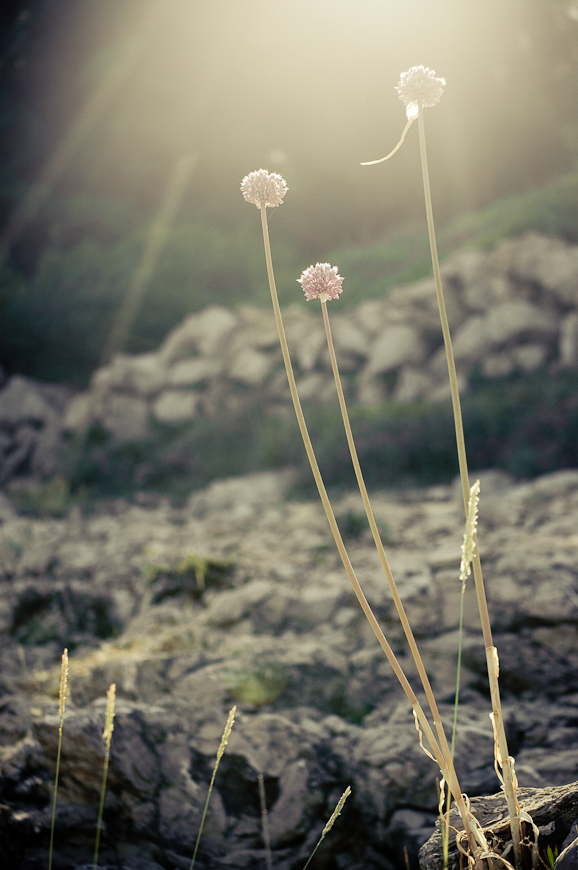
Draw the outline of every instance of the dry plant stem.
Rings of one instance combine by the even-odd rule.
[[[97,870],[99,847],[106,788],[107,776],[109,763],[111,739],[114,728],[114,714],[115,706],[116,684],[111,684],[107,694],[107,703],[105,721],[105,727],[103,733],[103,737],[105,741],[105,753],[103,773],[99,806],[95,844],[93,863],[93,870]]]
[[[61,751],[63,724],[63,718],[61,717],[59,725],[59,737],[57,755],[54,791],[52,813],[49,852],[48,870],[51,870],[52,864],[55,820],[57,797],[58,782],[59,774]]]
[[[448,768],[444,757],[427,719],[372,610],[359,584],[342,539],[318,466],[308,432],[301,406],[294,377],[276,289],[271,255],[265,203],[260,206],[267,270],[275,318],[294,408],[308,458],[324,509],[339,553],[359,603],[409,701],[443,775],[448,782],[461,814],[472,853],[476,848],[476,843],[460,788],[453,768]]]
[[[420,150],[428,230],[436,292],[447,359],[455,426],[459,466],[465,511],[467,516],[469,496],[469,480],[461,408],[454,355],[442,286],[434,224],[427,158],[423,112],[423,107],[420,105],[418,118]],[[492,707],[499,748],[503,766],[504,788],[508,808],[516,865],[521,867],[520,824],[517,818],[519,811],[514,785],[515,781],[509,754],[503,722],[500,697],[495,663],[496,653],[493,642],[479,553],[477,549],[473,559],[474,578],[487,658]]]
[[[100,798],[98,815],[97,832],[96,830],[95,846],[93,862],[93,870],[97,870],[99,847],[105,796],[106,788],[106,784],[109,762],[109,747],[107,747],[105,751],[105,756]]]
[[[219,765],[230,735],[234,722],[234,718],[237,708],[236,705],[230,711],[217,754],[207,795],[204,807],[200,825],[189,870],[193,870],[207,814],[210,799]]]
[[[409,118],[399,141],[392,151],[384,157],[373,161],[365,162],[361,163],[362,166],[375,165],[384,162],[390,159],[400,148],[405,140],[406,135],[411,125],[415,119],[415,117]]]
[[[352,432],[333,342],[326,301],[321,300],[321,305],[329,353],[347,440],[361,496],[374,541],[404,632],[412,653],[432,715],[437,736],[444,759],[446,769],[455,777],[453,762],[453,752],[449,747],[434,694],[393,576],[386,555],[365,484]],[[467,817],[465,804],[461,808],[462,799],[456,777],[455,788],[450,786],[450,793],[460,792],[456,801],[463,819]]]
[[[258,781],[260,802],[262,826],[262,833],[266,856],[267,870],[271,870],[273,869],[268,820],[268,814],[263,773],[258,773]]]
[[[65,649],[61,661],[61,672],[59,694],[59,735],[56,764],[54,791],[51,824],[51,828],[49,848],[48,870],[51,870],[53,855],[53,846],[57,795],[61,752],[63,728],[63,722],[65,710],[69,668],[68,663],[68,649]]]

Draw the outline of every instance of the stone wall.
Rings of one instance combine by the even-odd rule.
[[[62,432],[79,430],[98,422],[120,443],[151,435],[151,421],[172,425],[227,411],[236,412],[244,403],[258,397],[274,406],[289,406],[290,398],[271,309],[242,308],[235,313],[217,304],[192,315],[170,333],[157,351],[139,355],[117,354],[108,366],[95,371],[88,391],[74,396],[51,387],[14,377],[0,393],[0,450],[3,455],[0,475],[5,481],[26,459],[34,472],[45,474],[56,464]],[[476,367],[488,378],[543,369],[553,372],[578,366],[578,246],[534,233],[503,242],[490,251],[469,250],[457,252],[441,267],[461,389],[467,389],[467,375]],[[403,403],[422,398],[435,402],[449,398],[449,388],[433,279],[393,289],[382,299],[371,300],[341,312],[339,302],[331,303],[330,312],[336,350],[351,402],[375,406],[388,397]],[[284,311],[286,329],[302,401],[335,402],[335,392],[319,308],[315,303],[306,308],[295,306]]]
[[[146,436],[150,418],[167,424],[178,423],[228,407],[234,410],[250,393],[258,393],[273,403],[290,402],[272,310],[245,308],[235,313],[216,305],[194,314],[171,332],[157,352],[131,356],[119,353],[110,364],[95,373],[89,390],[69,404],[65,425],[75,430],[97,420],[119,440]],[[442,266],[448,313],[454,339],[458,370],[464,387],[469,372],[477,365],[487,377],[578,365],[578,247],[534,233],[504,242],[489,252],[474,250],[458,252]],[[348,375],[350,399],[362,405],[376,405],[389,396],[402,403],[421,398],[437,402],[450,396],[433,278],[391,290],[384,299],[371,300],[342,312],[336,302],[329,307],[340,370]],[[336,401],[320,311],[315,304],[306,309],[295,306],[285,312],[286,329],[302,400]]]

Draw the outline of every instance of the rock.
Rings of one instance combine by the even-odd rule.
[[[0,391],[0,426],[12,428],[24,422],[38,423],[42,424],[55,415],[55,410],[46,399],[33,381],[20,375],[14,375]]]
[[[0,534],[3,567],[0,650],[0,819],[4,839],[18,849],[20,869],[45,860],[58,732],[59,664],[63,646],[70,647],[70,697],[65,718],[56,843],[68,842],[70,867],[85,864],[95,822],[103,759],[104,694],[112,681],[117,684],[117,716],[113,733],[102,843],[104,867],[119,865],[128,853],[168,866],[189,866],[227,712],[237,703],[237,718],[220,764],[198,861],[210,867],[257,867],[264,861],[259,774],[263,776],[275,867],[303,866],[347,784],[354,790],[318,858],[357,868],[399,867],[405,845],[411,858],[437,816],[436,768],[420,747],[411,709],[356,602],[331,541],[322,508],[317,502],[283,502],[292,472],[254,474],[214,483],[179,510],[164,500],[139,505],[117,500],[86,517],[77,511],[62,519],[34,520],[5,515]],[[577,552],[578,474],[574,469],[521,484],[499,471],[482,473],[479,541],[502,677],[503,715],[522,790],[564,784],[577,776],[578,644],[573,586]],[[453,717],[460,593],[458,574],[463,525],[461,489],[457,486],[372,495],[377,522],[389,526],[388,557],[449,734]],[[461,786],[472,798],[496,789],[493,742],[484,672],[484,649],[472,580],[467,580],[456,760]],[[358,578],[413,687],[420,685],[378,559],[367,533],[348,542]],[[349,492],[335,501],[338,517],[359,508],[359,497]],[[569,837],[572,819],[555,836]]]
[[[269,471],[252,473],[222,481],[215,481],[206,490],[193,494],[187,503],[187,510],[198,517],[214,511],[235,509],[239,505],[257,508],[262,508],[268,505],[278,504],[284,497],[294,478],[294,470],[288,469],[281,471]]]
[[[543,345],[535,343],[530,343],[516,347],[512,350],[511,355],[515,368],[523,372],[529,373],[536,371],[544,366],[548,355],[548,349]]]
[[[379,337],[371,346],[369,352],[369,357],[366,370],[368,374],[374,375],[390,371],[406,363],[417,363],[423,360],[425,353],[425,346],[417,329],[409,325],[399,325],[386,328]]]
[[[100,419],[102,425],[113,437],[114,441],[121,442],[136,440],[147,437],[149,433],[149,409],[147,404],[144,400],[134,396],[117,393],[109,393],[104,401]]]
[[[529,814],[538,828],[548,830],[544,837],[546,840],[562,842],[578,816],[578,787],[576,782],[557,788],[536,789],[528,788],[520,789],[518,794],[521,810]],[[504,795],[500,793],[487,797],[472,798],[471,803],[471,810],[484,829],[491,829],[496,840],[498,851],[510,837],[506,805]],[[441,870],[443,862],[439,829],[420,850],[419,858],[421,870]],[[454,807],[450,815],[450,842],[448,868],[459,867],[460,854],[455,844],[455,831],[464,829],[459,816]],[[549,829],[553,824],[555,835],[551,835]],[[544,848],[541,836],[538,843]]]
[[[554,313],[525,301],[520,301],[505,302],[493,308],[488,315],[487,326],[490,339],[495,344],[503,344],[515,338],[522,337],[547,337],[555,335],[557,327],[557,319]]]
[[[427,397],[432,387],[432,378],[424,371],[416,367],[410,365],[406,365],[401,368],[396,386],[393,395],[393,399],[400,403],[409,403],[414,401],[419,398]]]
[[[110,363],[95,372],[91,383],[94,389],[104,391],[115,388],[125,392],[133,390],[140,396],[147,396],[153,394],[159,390],[163,384],[166,376],[166,371],[158,354],[154,353],[149,353],[131,356],[119,353],[114,355]]]
[[[158,352],[136,355],[116,354],[111,363],[95,373],[89,391],[74,398],[57,415],[59,428],[76,433],[95,423],[111,431],[116,442],[151,436],[147,422],[150,416],[172,427],[199,418],[238,414],[248,401],[262,402],[265,408],[290,414],[290,395],[283,370],[273,315],[270,309],[242,308],[235,314],[218,305],[192,315],[170,333]],[[477,369],[488,379],[547,369],[553,373],[578,365],[578,300],[573,288],[578,267],[577,249],[567,243],[532,234],[504,241],[489,251],[457,251],[441,267],[461,391],[469,389],[468,376]],[[430,278],[390,290],[383,299],[369,300],[346,312],[336,310],[331,316],[334,342],[348,397],[363,405],[377,406],[389,398],[404,403],[416,401],[441,402],[450,398],[434,281]],[[288,343],[304,401],[336,401],[321,315],[315,309],[292,306],[283,312]],[[36,450],[31,434],[23,429],[15,459],[6,466],[5,477],[29,465]],[[36,474],[55,467],[59,436],[47,430],[45,455],[34,464]],[[54,409],[57,403],[39,386],[34,387],[37,411],[44,401]],[[129,422],[123,408],[126,397],[146,403],[132,406]],[[7,457],[17,446],[2,433],[6,443],[0,449]],[[16,428],[38,423],[20,417]]]
[[[198,385],[219,375],[222,368],[221,362],[219,360],[204,358],[182,360],[171,367],[167,376],[167,382],[172,386],[177,387]]]
[[[191,315],[178,327],[168,335],[160,351],[160,358],[166,365],[182,357],[192,356],[196,353],[208,356],[215,356],[237,324],[237,318],[228,310],[220,306],[212,306],[197,314]]]
[[[335,348],[338,355],[350,353],[357,357],[366,358],[369,352],[368,347],[368,335],[366,330],[358,327],[349,315],[342,315],[331,319],[331,329]]]
[[[253,387],[262,384],[268,374],[276,363],[276,356],[271,354],[266,354],[251,348],[245,348],[234,356],[228,367],[228,375],[234,380]]]
[[[578,866],[578,838],[576,838],[559,854],[554,866],[555,866],[556,870],[575,870]]]
[[[336,394],[336,390],[334,380],[332,376],[323,374],[319,372],[313,372],[297,380],[297,387],[299,396],[301,401],[305,402],[317,399],[320,401],[331,401]]]
[[[72,397],[66,408],[62,423],[63,432],[73,432],[80,431],[89,426],[92,421],[91,417],[92,405],[92,395],[88,392],[84,392]]]
[[[39,478],[56,474],[59,468],[60,456],[63,447],[62,434],[63,429],[62,418],[67,403],[73,391],[66,387],[45,384],[17,375],[9,379],[0,393],[0,482],[4,483],[23,470]]]
[[[162,423],[175,424],[193,419],[196,415],[198,405],[200,396],[189,390],[182,390],[172,389],[163,391],[156,400],[152,407],[152,413],[155,419]]]
[[[516,277],[531,282],[537,281],[566,305],[576,305],[578,301],[575,278],[578,267],[578,250],[564,241],[534,233],[528,233],[514,242],[511,270]]]
[[[563,368],[570,368],[578,365],[578,313],[572,312],[562,319],[560,326],[559,353],[560,363]]]
[[[375,407],[380,405],[387,398],[387,392],[383,381],[370,373],[366,370],[361,372],[358,383],[356,398],[358,403],[370,407]],[[403,372],[401,376],[403,379]]]
[[[507,376],[515,369],[515,362],[511,353],[505,352],[493,353],[485,357],[482,364],[482,372],[486,378],[498,378]]]
[[[380,332],[386,318],[386,308],[384,300],[378,299],[365,301],[352,310],[353,317],[367,334],[374,336]]]
[[[458,330],[453,338],[454,355],[457,362],[466,362],[471,365],[485,357],[492,345],[492,339],[487,318],[478,315],[474,315],[466,320]],[[442,362],[447,367],[445,352],[442,347],[442,353],[438,354],[440,358],[439,367],[443,370]]]

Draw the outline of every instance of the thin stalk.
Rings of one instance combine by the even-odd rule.
[[[494,724],[504,779],[504,788],[510,823],[516,865],[520,868],[522,859],[520,842],[521,838],[520,824],[518,819],[519,809],[515,788],[515,775],[507,744],[503,721],[498,681],[497,653],[493,642],[479,553],[477,549],[473,559],[474,578],[486,653]],[[418,118],[420,150],[427,222],[435,285],[447,360],[455,427],[459,466],[464,506],[467,515],[469,495],[469,480],[459,392],[455,362],[442,285],[434,224],[423,115],[423,108],[420,104]]]
[[[457,729],[457,719],[459,703],[459,695],[461,680],[461,669],[463,629],[464,602],[466,583],[465,578],[462,583],[460,602],[458,652],[456,676],[456,686],[454,704],[454,711],[452,729],[451,752],[452,761],[455,755],[455,745]],[[451,804],[451,795],[448,794],[446,805],[446,811],[445,815],[446,823],[442,829],[443,857],[443,869],[447,868],[448,863],[449,843],[449,815]]]
[[[352,431],[334,347],[326,301],[322,300],[321,305],[328,348],[348,445],[360,493],[375,545],[407,640],[431,711],[438,739],[449,769],[453,766],[452,758],[439,711],[428,676],[387,558],[368,494],[360,464]]]
[[[192,858],[189,870],[193,870],[205,821],[217,771],[231,732],[234,722],[234,717],[237,709],[235,705],[231,710],[228,717],[217,754],[216,759],[204,808]]]
[[[69,670],[68,659],[68,650],[65,649],[62,656],[61,663],[61,672],[59,692],[59,735],[56,764],[54,791],[52,812],[49,851],[48,870],[51,870],[53,855],[53,845],[58,785],[60,763],[63,728],[63,722],[65,710]]]
[[[273,870],[272,858],[268,820],[268,814],[263,773],[258,773],[258,782],[261,814],[262,826],[262,832],[266,855],[267,870]]]
[[[103,737],[105,741],[105,756],[99,806],[93,863],[93,870],[97,870],[99,847],[105,796],[110,753],[110,747],[112,735],[114,728],[114,717],[116,685],[112,683],[107,693],[107,704]]]
[[[415,716],[424,733],[442,773],[450,787],[460,811],[472,853],[476,852],[476,841],[459,784],[454,770],[447,767],[446,760],[435,737],[427,719],[372,610],[359,584],[342,539],[320,472],[310,439],[297,390],[276,289],[270,246],[265,202],[260,206],[266,263],[273,308],[292,399],[298,423],[310,465],[326,515],[339,553],[359,603],[379,642],[412,707]]]

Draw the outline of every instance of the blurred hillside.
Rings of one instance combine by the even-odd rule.
[[[257,216],[238,194],[241,176],[260,166],[284,173],[290,189],[285,205],[269,215],[282,302],[299,302],[295,279],[309,263],[330,258],[347,278],[345,306],[382,294],[391,286],[429,273],[415,130],[391,164],[361,168],[360,161],[383,155],[397,139],[405,118],[394,88],[402,69],[423,62],[448,79],[446,94],[427,120],[434,201],[444,254],[465,244],[484,246],[529,228],[578,241],[576,156],[578,152],[578,6],[568,0],[513,0],[509,3],[408,0],[402,5],[381,0],[293,2],[216,0],[208,5],[180,0],[7,0],[0,11],[0,260],[0,362],[6,371],[82,385],[112,350],[145,351],[154,348],[186,314],[215,302],[229,306],[265,303],[267,294]],[[131,313],[120,315],[136,283]],[[190,172],[178,174],[188,159]]]

